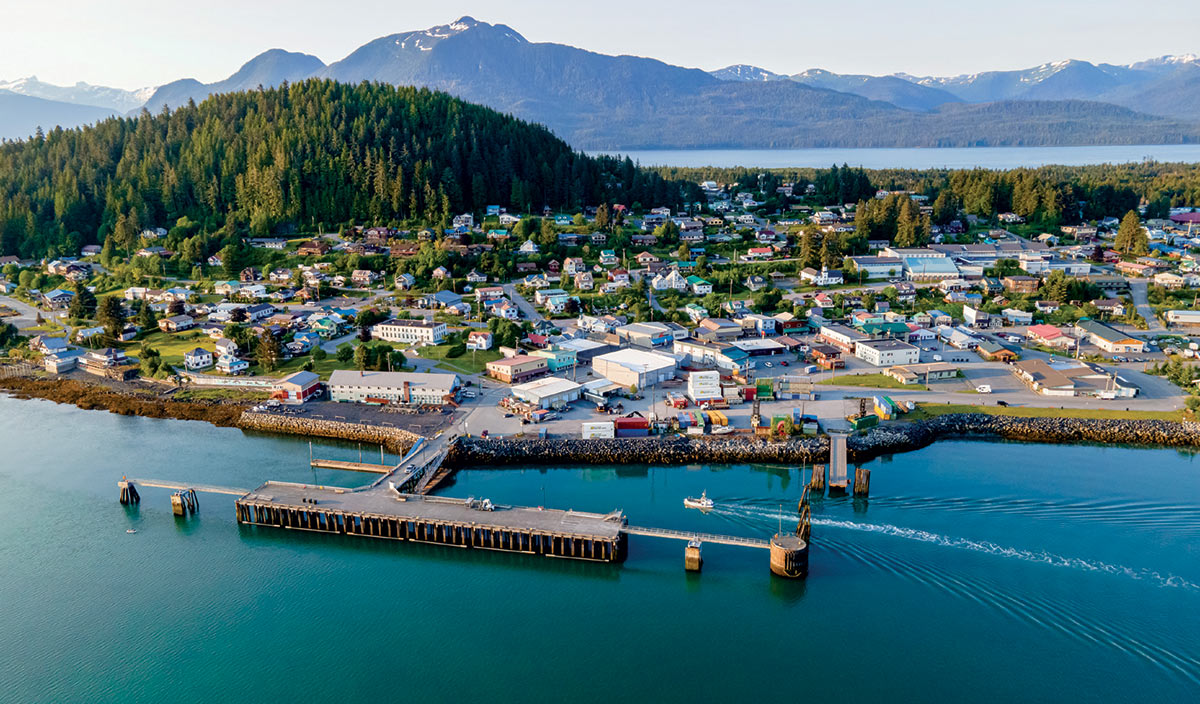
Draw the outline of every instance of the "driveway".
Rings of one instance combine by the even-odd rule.
[[[1158,319],[1148,301],[1148,284],[1146,280],[1132,280],[1130,284],[1131,294],[1138,313],[1143,317],[1147,324],[1149,333],[1165,333],[1166,329]]]
[[[530,322],[536,323],[544,319],[532,304],[519,294],[514,284],[504,284],[503,287],[508,297],[519,309]]]

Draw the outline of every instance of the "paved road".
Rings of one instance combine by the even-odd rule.
[[[1130,280],[1131,295],[1138,312],[1147,323],[1149,333],[1165,333],[1166,329],[1158,319],[1148,300],[1148,282],[1144,280]]]
[[[544,318],[530,302],[520,295],[514,284],[504,284],[503,287],[510,300],[516,305],[530,322],[536,323],[544,319]]]
[[[18,317],[1,319],[14,325],[21,330],[38,325],[36,319],[40,312],[46,320],[60,317],[63,312],[42,312],[24,302],[8,296],[0,296],[0,303],[18,312]]]

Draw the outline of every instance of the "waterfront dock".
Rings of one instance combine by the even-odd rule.
[[[493,505],[486,500],[445,498],[401,493],[391,489],[362,491],[291,483],[269,482],[235,501],[237,520],[244,524],[485,549],[608,562],[622,561],[625,556],[624,516],[619,512],[600,514],[554,509]]]
[[[384,464],[358,462],[316,458],[310,461],[310,466],[314,468],[333,469],[368,473],[387,474],[395,470],[396,466]]]

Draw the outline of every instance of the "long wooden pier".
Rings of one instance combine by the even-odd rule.
[[[249,490],[237,488],[196,484],[150,479],[128,479],[127,481],[139,486],[166,489],[178,491],[186,491],[191,490],[202,493],[211,493],[239,496],[244,496]]]

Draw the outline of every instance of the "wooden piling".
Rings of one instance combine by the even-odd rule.
[[[808,486],[813,495],[823,495],[825,491],[826,481],[826,465],[818,464],[813,466],[813,472]]]
[[[869,469],[858,467],[855,472],[855,477],[853,491],[855,497],[869,497],[870,473]]]

